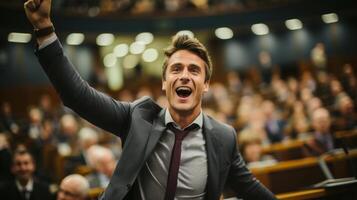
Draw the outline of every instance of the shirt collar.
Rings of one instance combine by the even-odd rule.
[[[181,130],[181,128],[173,119],[168,109],[166,109],[165,112],[165,123],[166,127],[169,123],[173,123],[175,127],[180,128]],[[192,123],[188,126],[187,127],[191,126],[192,124],[196,124],[201,128],[202,128],[203,122],[203,117],[202,110],[200,113]]]
[[[16,185],[19,190],[19,191],[23,191],[25,189],[30,192],[33,190],[33,181],[31,178],[27,183],[25,187],[22,186],[18,180],[14,181],[16,182]]]

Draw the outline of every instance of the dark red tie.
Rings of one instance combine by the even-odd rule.
[[[170,165],[168,175],[167,184],[165,196],[165,200],[174,200],[175,195],[177,186],[178,177],[178,173],[180,164],[181,156],[181,148],[182,140],[186,137],[188,133],[194,129],[195,129],[199,126],[196,124],[194,124],[187,128],[183,130],[176,129],[171,122],[168,126],[168,128],[174,132],[175,136],[175,141],[174,146],[172,151]]]

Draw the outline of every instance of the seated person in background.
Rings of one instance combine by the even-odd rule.
[[[281,142],[284,139],[284,135],[283,131],[286,124],[286,122],[285,121],[281,119],[280,112],[279,114],[278,110],[273,102],[269,100],[265,100],[264,102],[263,100],[261,107],[265,116],[265,130],[270,141],[273,143]]]
[[[95,170],[94,172],[90,174],[86,177],[89,182],[91,188],[106,188],[115,169],[116,164],[116,160],[111,150],[107,148],[97,145],[93,145],[88,149],[88,153],[89,159],[91,164]]]
[[[97,144],[99,139],[98,134],[95,130],[89,127],[85,127],[81,128],[78,134],[77,144],[76,147],[77,147],[76,151],[72,151],[72,155],[68,157],[67,162],[65,167],[67,172],[71,173],[76,170],[79,166],[88,165],[90,164],[88,160],[88,156],[87,153],[91,146]]]
[[[314,131],[311,139],[307,140],[305,144],[304,143],[304,148],[303,150],[305,155],[310,156],[318,156],[324,153],[334,149],[334,145],[333,136],[331,132],[330,125],[331,127],[331,120],[330,115],[327,109],[323,108],[317,108],[312,114],[312,121],[311,123]]]
[[[353,101],[349,96],[345,94],[342,94],[337,97],[336,101],[336,111],[333,115],[333,119],[332,126],[334,130],[339,131],[352,130],[356,128],[357,128],[357,113],[354,112],[354,105]]]
[[[244,131],[239,134],[238,139],[238,143],[243,157],[246,162],[248,167],[261,167],[273,164],[277,163],[276,162],[276,161],[272,156],[268,155],[263,155],[262,152],[262,141],[261,137],[257,134],[251,131]]]
[[[7,200],[50,200],[54,198],[50,191],[48,185],[34,178],[35,167],[35,163],[32,156],[26,149],[22,147],[17,149],[14,153],[12,159],[12,163],[11,170],[15,177],[14,180],[8,182],[1,186],[0,191],[0,199]]]
[[[57,196],[57,200],[83,200],[87,199],[89,190],[89,184],[87,180],[82,176],[78,174],[72,174],[67,176],[61,181],[61,182],[59,190]]]

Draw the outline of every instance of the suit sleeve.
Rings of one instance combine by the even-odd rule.
[[[130,104],[128,103],[119,102],[89,86],[87,82],[82,79],[74,68],[72,64],[64,54],[63,49],[59,41],[57,39],[56,41],[42,49],[35,52],[41,65],[57,92],[60,96],[65,106],[70,108],[84,118],[95,125],[105,130],[121,136],[126,130],[130,119]]]
[[[243,159],[238,150],[238,148],[235,141],[235,149],[233,150],[232,161],[227,183],[228,183],[230,188],[236,193],[238,198],[242,198],[245,200],[274,200],[276,199],[273,193],[271,192],[254,177],[247,167]],[[236,131],[232,130],[234,138],[236,142]]]

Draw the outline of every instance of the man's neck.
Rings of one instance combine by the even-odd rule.
[[[183,129],[190,125],[199,115],[201,111],[201,109],[196,109],[192,111],[186,111],[188,112],[182,111],[178,111],[174,109],[170,108],[168,108],[168,112],[169,111],[172,118],[179,126]]]
[[[31,180],[22,180],[18,179],[18,181],[22,187],[26,187],[26,186],[29,182]]]

